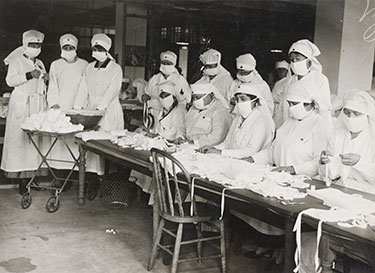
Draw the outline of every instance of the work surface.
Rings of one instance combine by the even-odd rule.
[[[225,209],[235,209],[256,218],[284,229],[285,233],[285,273],[293,267],[294,239],[292,228],[295,220],[299,213],[305,209],[312,208],[328,209],[328,207],[324,206],[321,200],[308,196],[293,203],[289,204],[276,199],[267,198],[248,190],[243,189],[241,190],[229,190],[225,192],[226,198]],[[130,168],[133,168],[148,175],[152,176],[152,165],[150,161],[150,152],[128,148],[122,148],[113,144],[107,140],[95,140],[84,142],[80,139],[76,141],[81,145],[81,151],[86,150],[99,154],[106,158],[114,161]],[[364,244],[371,249],[375,247],[375,231],[368,227],[364,229],[356,227],[348,228],[341,227],[335,223],[324,223],[323,230],[332,242],[343,240],[343,238]],[[196,179],[196,194],[197,194],[215,202],[220,203],[221,195],[224,188],[221,184],[202,179]],[[359,194],[368,199],[375,201],[375,196],[369,194],[338,186],[333,185],[332,187],[339,189],[346,193],[352,194],[353,193]],[[316,228],[318,220],[305,216],[304,221],[308,223],[312,227]],[[318,189],[326,186],[320,181],[314,180],[310,182]],[[367,252],[367,249],[345,249],[345,253],[355,252],[357,253],[362,251]],[[367,261],[373,264],[374,259]],[[78,196],[82,200],[83,196]],[[321,252],[325,255],[325,251]]]

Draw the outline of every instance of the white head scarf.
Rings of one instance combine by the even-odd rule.
[[[289,50],[289,56],[292,52],[296,52],[301,54],[308,58],[308,59],[312,61],[312,70],[317,70],[322,71],[322,67],[316,57],[320,55],[321,53],[318,47],[313,43],[307,39],[302,39],[292,44]]]
[[[310,103],[314,101],[313,95],[304,85],[300,84],[295,84],[291,85],[288,91],[286,99],[288,101],[299,102],[306,103]]]
[[[236,65],[237,69],[241,69],[249,71],[251,71],[255,70],[256,66],[256,61],[252,54],[249,53],[238,56],[236,59]]]
[[[170,51],[165,51],[160,54],[160,60],[163,61],[161,60],[166,60],[172,62],[174,66],[177,64],[177,56],[174,52]]]
[[[289,71],[290,66],[288,62],[285,60],[281,60],[283,61],[277,61],[275,64],[275,69],[282,68],[287,69]]]
[[[43,43],[45,35],[41,32],[36,30],[28,30],[23,33],[22,38],[22,46],[19,47],[12,51],[4,60],[5,65],[9,65],[10,62],[16,58],[24,54],[25,50],[29,43]]]
[[[199,81],[191,85],[192,94],[208,94],[212,92],[215,98],[216,99],[227,109],[229,109],[229,106],[226,100],[217,89],[214,85],[208,82],[203,81]]]
[[[217,64],[217,69],[218,67],[219,74],[225,74],[230,75],[230,72],[224,68],[221,64],[221,54],[218,50],[212,49],[210,49],[201,54],[199,58],[201,62],[205,65]]]
[[[113,61],[114,61],[114,58],[110,55],[109,51],[111,47],[112,43],[112,41],[110,37],[103,33],[98,33],[93,36],[91,40],[91,47],[94,47],[95,45],[99,45],[103,47],[107,52],[107,56]]]
[[[61,36],[59,40],[60,46],[61,48],[66,45],[70,45],[75,47],[75,49],[77,49],[78,43],[78,39],[72,34],[65,34]]]

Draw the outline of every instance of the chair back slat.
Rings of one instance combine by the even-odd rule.
[[[182,198],[180,187],[179,179],[187,183],[190,193],[191,187],[191,180],[190,175],[179,161],[169,154],[159,149],[153,148],[151,151],[153,160],[154,176],[154,183],[156,183],[156,187],[157,191],[158,199],[160,203],[160,209],[161,213],[167,214],[173,216],[179,216],[184,217],[185,215],[183,207],[184,200]],[[192,199],[191,202],[195,202]]]

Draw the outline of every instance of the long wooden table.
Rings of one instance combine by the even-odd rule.
[[[319,200],[310,196],[298,200],[298,202],[286,205],[278,199],[264,197],[251,191],[243,189],[244,190],[230,190],[225,192],[226,198],[225,209],[235,209],[250,216],[283,229],[285,232],[285,247],[284,272],[289,273],[293,271],[294,267],[294,263],[295,237],[293,233],[293,228],[295,220],[299,213],[304,210],[310,208],[327,209],[327,207]],[[330,246],[336,246],[335,250],[355,258],[359,258],[371,264],[375,264],[375,231],[368,227],[367,229],[353,228],[344,228],[334,223],[323,223],[323,233],[321,241],[320,255],[322,258],[323,273],[331,273],[330,269],[332,261],[328,259],[328,253]],[[93,152],[119,164],[138,171],[152,177],[152,165],[150,161],[150,152],[128,148],[122,148],[113,144],[107,140],[93,140],[85,142],[80,139],[76,138],[80,153],[79,180],[79,186],[78,199],[80,204],[84,205],[85,162],[84,158],[87,151]],[[195,182],[195,190],[196,194],[216,203],[220,204],[222,190],[225,188],[220,184],[210,181],[198,178]],[[332,187],[338,188],[344,192],[349,193],[360,193],[366,198],[375,201],[375,196],[349,189],[333,185]],[[318,223],[316,219],[309,217],[302,218],[310,227],[316,228]],[[158,223],[158,203],[154,204],[154,233]],[[320,181],[314,180],[310,182],[315,186],[317,190],[326,186]]]

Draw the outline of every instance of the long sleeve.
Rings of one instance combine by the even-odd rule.
[[[58,78],[57,75],[56,67],[55,63],[52,63],[51,66],[49,74],[49,82],[47,96],[47,101],[49,109],[51,106],[58,104],[59,98]]]
[[[76,96],[74,105],[74,109],[79,109],[86,108],[88,104],[88,93],[87,78],[87,74],[86,76],[87,69],[83,76],[79,86],[77,95]]]
[[[26,73],[30,71],[24,71],[22,65],[21,61],[17,59],[13,60],[15,61],[10,62],[10,64],[8,66],[8,70],[6,78],[6,82],[9,87],[15,87],[21,85],[26,82],[28,81],[26,77]]]
[[[318,171],[319,159],[321,151],[326,150],[328,145],[329,133],[330,133],[329,129],[325,126],[320,125],[312,133],[313,148],[311,160],[303,162],[303,163],[293,165],[296,174],[303,174],[312,177],[318,174]]]
[[[118,98],[119,93],[121,88],[122,76],[122,71],[121,67],[118,66],[115,71],[109,86],[108,87],[105,91],[100,103],[98,107],[97,106],[98,110],[104,110],[111,104],[114,99]]]
[[[252,156],[253,159],[256,164],[267,165],[265,164],[274,165],[273,154],[274,147],[273,142],[268,148],[264,149],[257,153]]]
[[[247,146],[242,148],[236,149],[224,149],[222,150],[222,154],[229,157],[238,158],[243,158],[251,156],[258,152],[263,148],[265,141],[269,138],[268,133],[268,127],[264,124],[260,122],[255,123],[257,124],[251,124],[251,130],[249,133]],[[227,140],[227,138],[225,142],[229,141]]]
[[[187,82],[184,77],[180,76],[180,80],[179,81],[181,85],[180,87],[182,91],[183,94],[179,97],[181,97],[181,99],[179,103],[183,105],[187,105],[189,102],[190,104],[192,92],[190,87],[188,83]]]
[[[232,122],[232,118],[230,114],[225,111],[227,110],[224,110],[216,112],[213,118],[212,131],[209,133],[205,135],[201,135],[195,139],[194,138],[194,143],[199,146],[202,147],[208,145],[214,145],[218,144],[223,141],[230,127]]]

